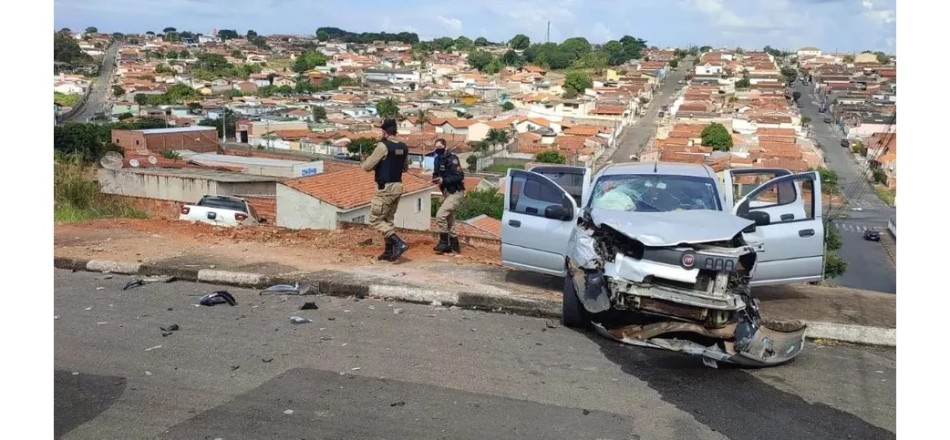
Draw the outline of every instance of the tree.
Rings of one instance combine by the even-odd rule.
[[[616,66],[624,63],[630,59],[627,57],[627,53],[624,48],[623,44],[615,40],[610,40],[603,47],[603,52],[607,55],[608,64],[612,66]]]
[[[254,38],[258,36],[258,34],[253,30],[248,30],[246,34],[246,38],[248,41],[252,41]]]
[[[475,152],[472,153],[466,158],[466,162],[468,166],[468,170],[474,172],[477,170],[477,162],[479,155]]]
[[[162,32],[167,34],[168,33],[173,33],[177,32],[177,29],[174,27],[165,27]]]
[[[673,59],[669,61],[670,66],[675,69],[676,68],[678,67],[678,60],[674,59]]]
[[[834,251],[827,251],[825,254],[824,275],[826,279],[830,279],[839,277],[847,271],[848,263],[842,259],[838,253]],[[826,229],[826,231],[832,229],[832,228]]]
[[[750,86],[750,80],[747,78],[743,78],[735,82],[735,87],[738,89],[748,89]]]
[[[235,30],[227,29],[219,30],[217,36],[223,41],[231,39],[237,39],[241,37]]]
[[[176,72],[169,66],[165,64],[160,64],[156,66],[155,71],[158,74],[175,74]]]
[[[535,158],[537,162],[547,163],[562,164],[566,164],[566,158],[557,151],[552,149],[537,154]]]
[[[187,59],[191,57],[191,55],[186,49],[182,49],[180,53],[179,54],[179,58],[183,59]]]
[[[583,93],[588,88],[594,87],[590,78],[586,72],[577,70],[579,71],[574,71],[568,72],[565,78],[563,87],[568,94],[574,94],[574,95]]]
[[[519,50],[523,50],[527,49],[530,45],[530,38],[523,34],[517,34],[510,40],[509,40],[508,44],[512,49]]]
[[[783,67],[781,70],[781,74],[786,78],[786,82],[790,83],[794,81],[798,76],[798,72],[794,68],[788,67]]]
[[[326,30],[320,29],[316,31],[316,36],[319,42],[324,42],[328,41],[330,37],[329,33]]]
[[[95,27],[91,26],[86,28],[84,33],[87,34],[94,34],[98,33],[98,29]]]
[[[487,133],[485,141],[492,146],[499,145],[505,146],[510,142],[511,138],[509,131],[503,129],[499,129],[491,128]]]
[[[54,35],[54,61],[69,64],[82,64],[91,62],[92,58],[81,49],[75,39],[71,37],[68,33],[59,32]]]
[[[504,195],[488,189],[484,190],[472,189],[466,192],[456,211],[456,219],[463,221],[482,215],[486,215],[496,219],[501,219],[504,209]]]
[[[706,146],[710,146],[717,151],[729,151],[733,145],[733,140],[730,132],[726,127],[719,123],[713,123],[703,129],[701,133],[702,145]]]
[[[487,46],[489,45],[489,41],[484,37],[478,37],[474,42],[475,47],[476,46]]]
[[[805,127],[806,126],[811,122],[811,118],[807,116],[802,116],[801,121],[801,126]]]
[[[148,101],[148,95],[142,93],[138,93],[134,95],[134,101],[141,106],[141,105],[145,105]]]
[[[501,63],[507,66],[515,66],[519,67],[523,65],[524,59],[518,53],[510,49],[502,55],[500,59]]]
[[[381,117],[386,118],[394,118],[398,116],[399,112],[398,101],[393,98],[387,98],[377,102],[376,105],[377,114]]]
[[[848,55],[844,55],[842,58],[842,61],[847,64],[855,63],[854,62],[854,56],[849,54]]]
[[[794,91],[792,95],[794,101],[796,102],[800,99],[801,95],[802,94],[798,91]]]
[[[583,55],[591,52],[592,48],[587,39],[583,37],[572,37],[563,41],[559,47],[563,51],[569,54],[574,60],[581,58]]]
[[[449,37],[441,37],[432,41],[432,45],[436,50],[443,51],[447,51],[451,49],[451,48],[455,46],[456,40]]]
[[[113,95],[116,97],[122,96],[126,93],[124,88],[122,86],[116,85],[114,86],[113,87]]]
[[[470,39],[464,36],[459,36],[455,41],[455,45],[454,47],[458,50],[466,50],[470,49],[474,47],[474,42]]]
[[[474,50],[469,53],[467,61],[470,66],[479,70],[480,71],[486,67],[494,60],[493,56],[489,53],[481,50]]]
[[[120,121],[123,121],[134,117],[134,115],[130,112],[126,112],[121,114],[117,117]]]
[[[510,101],[506,101],[502,106],[503,110],[508,111],[515,109],[515,105],[511,102]]]
[[[348,145],[347,148],[350,153],[355,155],[362,156],[370,153],[375,147],[377,143],[377,140],[370,138],[366,137],[363,137],[352,140]]]
[[[824,190],[830,194],[834,194],[838,193],[839,188],[838,177],[837,173],[833,170],[825,167],[822,167],[817,170],[819,173],[821,183]]]
[[[230,54],[232,58],[237,58],[239,59],[244,58],[244,54],[239,50],[233,50]]]
[[[214,119],[206,118],[201,120],[198,125],[212,127],[216,128],[218,137],[222,137],[222,130],[226,128],[227,134],[227,138],[231,139],[235,138],[236,130],[236,124],[237,118],[231,109],[225,109],[224,117]],[[225,128],[222,128],[224,124]]]
[[[317,66],[322,66],[326,65],[327,60],[323,53],[312,50],[308,50],[301,54],[297,57],[293,66],[292,65],[292,70],[297,73],[302,73],[311,70]]]
[[[179,57],[179,53],[173,50],[171,51],[170,51],[165,55],[166,59],[171,59],[173,60],[178,58]]]
[[[878,62],[882,64],[888,64],[890,61],[890,57],[888,56],[884,53],[879,51],[880,52],[875,52],[876,57]]]
[[[327,113],[325,108],[320,106],[314,106],[312,110],[313,122],[320,122],[325,121],[327,117]]]

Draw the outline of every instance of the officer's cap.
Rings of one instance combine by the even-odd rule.
[[[397,124],[395,119],[385,119],[381,125],[380,128],[387,131],[395,130],[397,128]]]

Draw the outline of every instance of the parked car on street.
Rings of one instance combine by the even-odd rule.
[[[824,123],[830,124],[832,123],[832,119],[829,117],[825,117],[823,121],[824,121]]]
[[[641,162],[608,165],[592,177],[589,168],[573,167],[582,184],[580,204],[561,184],[566,166],[557,167],[561,177],[552,180],[543,169],[508,170],[501,235],[501,255],[504,266],[564,277],[562,320],[567,327],[593,326],[603,335],[622,342],[702,356],[707,363],[719,361],[750,366],[778,365],[794,358],[803,348],[804,326],[791,324],[775,325],[761,319],[751,288],[757,286],[813,282],[823,280],[824,236],[820,199],[821,183],[817,171],[796,174],[784,169],[757,168],[726,170],[719,177],[708,165]]]
[[[842,139],[840,143],[841,146],[845,148],[850,148],[850,141],[847,139]]]
[[[263,218],[258,216],[252,205],[244,199],[236,197],[212,195],[204,195],[197,203],[190,205],[183,205],[181,209],[179,220],[207,223],[212,225],[229,227],[258,225],[267,221]]]
[[[864,238],[865,240],[874,241],[880,241],[880,232],[875,230],[867,229],[864,234]]]

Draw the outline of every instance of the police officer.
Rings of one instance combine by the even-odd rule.
[[[438,183],[443,195],[443,201],[436,215],[436,221],[440,234],[439,242],[433,250],[437,253],[441,254],[450,252],[461,253],[458,238],[453,231],[455,213],[464,196],[464,175],[458,157],[451,152],[446,152],[446,141],[439,138],[436,142],[436,152],[435,169],[433,175],[433,182]]]
[[[405,143],[393,139],[397,131],[396,120],[387,118],[380,127],[382,131],[382,139],[362,164],[364,171],[374,171],[376,190],[371,202],[370,222],[371,226],[382,234],[385,240],[385,251],[378,256],[378,260],[396,261],[408,248],[408,244],[395,234],[393,220],[400,199],[403,193],[402,173],[408,170],[409,163],[408,156],[408,148]]]

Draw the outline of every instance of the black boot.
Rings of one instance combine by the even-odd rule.
[[[449,243],[450,251],[456,253],[456,254],[460,254],[460,245],[459,240],[457,236],[451,236],[449,239]]]
[[[435,253],[442,254],[448,252],[452,249],[450,247],[449,234],[447,233],[440,233],[439,241],[437,245],[434,249]]]
[[[385,251],[376,258],[381,261],[383,260],[387,260],[391,257],[393,249],[393,241],[389,238],[385,238]]]
[[[392,251],[390,255],[389,261],[396,261],[410,246],[394,233],[389,238],[393,244]]]

